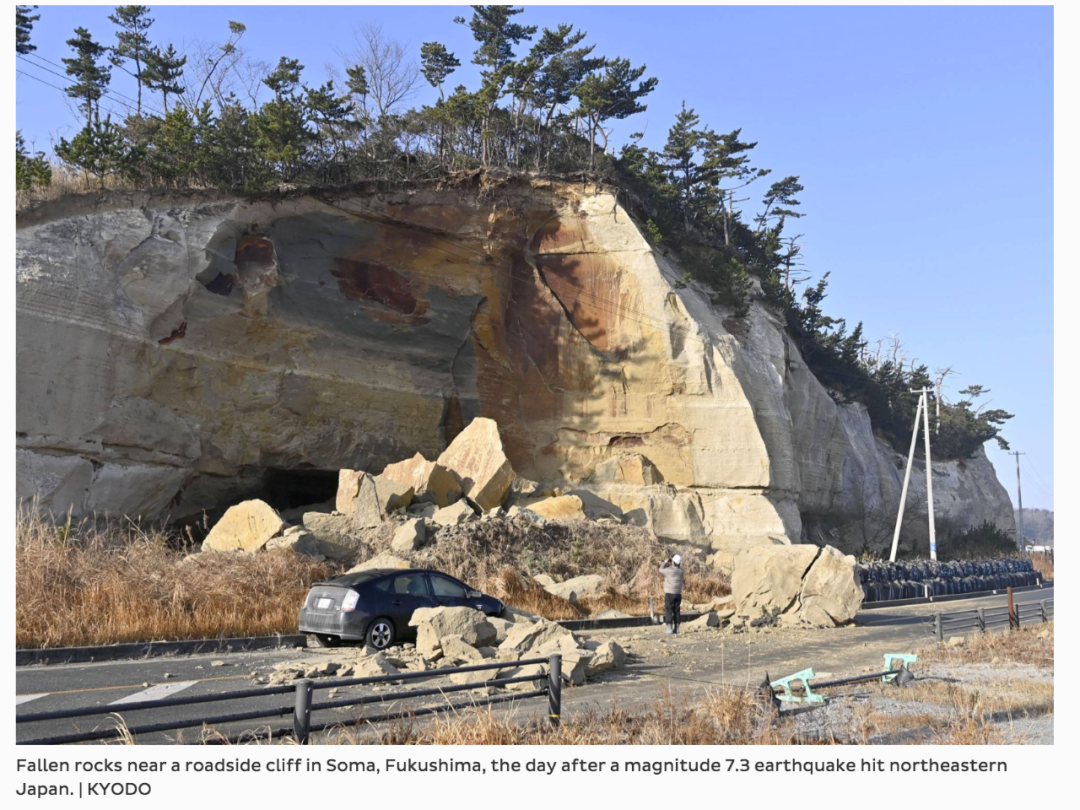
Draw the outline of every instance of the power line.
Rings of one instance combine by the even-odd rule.
[[[66,90],[25,71],[18,69],[16,71],[17,75],[21,75],[31,79],[47,86],[58,90],[66,94]],[[103,105],[99,105],[111,116],[116,116],[118,119],[122,117],[110,108]]]
[[[104,95],[125,106],[132,105],[139,105],[138,101],[117,91],[108,89],[101,89]],[[16,54],[17,58],[25,60],[29,65],[66,80],[70,77],[65,73],[60,73],[45,66],[32,61],[25,55]],[[142,107],[151,111],[150,117],[161,120],[161,114],[153,106],[143,102]],[[34,57],[57,67],[62,66],[41,57]],[[66,93],[66,88],[57,88]]]

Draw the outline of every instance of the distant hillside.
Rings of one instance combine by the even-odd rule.
[[[1023,514],[1024,537],[1027,541],[1042,545],[1053,545],[1054,535],[1054,512],[1050,510],[1025,508]],[[1017,526],[1020,526],[1020,510],[1014,510]]]

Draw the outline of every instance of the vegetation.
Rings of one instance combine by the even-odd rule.
[[[1017,551],[1016,539],[1013,535],[1001,529],[991,521],[984,521],[981,525],[968,527],[962,530],[947,532],[940,544],[940,556],[942,560],[952,560],[969,558],[974,559],[1004,556],[1014,556]]]
[[[463,59],[438,41],[422,43],[416,58],[375,26],[360,30],[355,50],[317,84],[299,61],[284,55],[273,67],[250,60],[241,46],[247,27],[233,20],[222,43],[179,54],[172,44],[157,41],[148,6],[119,6],[109,18],[116,27],[114,45],[101,44],[86,28],[76,28],[62,66],[71,83],[63,91],[76,102],[84,120],[79,133],[56,144],[55,157],[90,184],[161,188],[204,187],[254,195],[278,187],[341,186],[362,180],[414,182],[477,169],[584,174],[617,188],[654,245],[673,251],[690,273],[680,284],[695,282],[738,320],[747,316],[755,297],[778,309],[809,367],[839,401],[864,403],[877,430],[900,450],[907,449],[917,401],[909,389],[929,387],[935,420],[934,453],[941,458],[968,459],[990,438],[1006,446],[999,432],[1011,414],[974,405],[984,390],[970,385],[959,402],[945,404],[927,366],[907,363],[900,349],[871,351],[860,324],[849,330],[846,321],[823,312],[829,273],[810,286],[801,259],[800,235],[788,231],[801,217],[799,196],[805,189],[795,174],[767,184],[771,170],[754,164],[756,144],[739,130],[715,131],[684,103],[659,150],[647,148],[639,132],[615,150],[613,125],[643,111],[659,80],[627,57],[601,55],[571,23],[543,29],[520,22],[523,8],[479,5],[453,22],[466,26],[476,45],[470,61],[479,68],[479,85],[453,84]],[[42,153],[28,156],[17,141],[18,189],[25,193],[46,187],[52,179]],[[32,52],[33,7],[18,6],[16,32],[19,64],[42,67]],[[134,98],[110,89],[115,67],[135,81]],[[437,101],[417,107],[408,104],[424,81],[439,92]],[[760,203],[753,212],[744,208],[755,192],[760,187]],[[128,108],[122,121],[108,111],[119,104]]]

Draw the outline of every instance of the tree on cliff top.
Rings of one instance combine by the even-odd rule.
[[[67,74],[73,78],[75,83],[66,88],[67,95],[80,100],[79,107],[86,117],[88,128],[100,111],[100,101],[110,82],[110,69],[106,66],[99,64],[98,59],[107,53],[107,49],[93,40],[89,32],[84,27],[75,28],[75,37],[66,41],[76,55],[62,60],[66,67]]]
[[[34,22],[38,20],[41,16],[31,12],[37,9],[36,5],[32,6],[16,5],[16,54],[27,54],[37,49],[35,45],[31,44],[30,38]]]

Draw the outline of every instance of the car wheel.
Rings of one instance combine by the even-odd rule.
[[[393,645],[396,634],[393,623],[390,619],[384,618],[377,618],[370,625],[366,635],[366,643],[377,650],[383,650]]]

